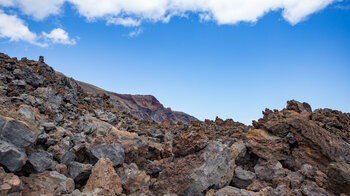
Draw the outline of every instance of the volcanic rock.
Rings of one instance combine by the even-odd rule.
[[[108,158],[112,161],[113,165],[114,166],[122,164],[124,161],[125,156],[123,147],[119,144],[115,143],[111,144],[101,144],[94,146],[92,146],[89,150],[89,155],[92,162],[92,163],[96,163],[99,159],[104,158]]]
[[[45,171],[45,172],[37,174],[32,174],[28,177],[21,177],[23,184],[24,189],[23,190],[23,196],[28,195],[32,196],[37,195],[58,195],[67,194],[71,193],[74,189],[75,185],[73,179],[67,177],[55,171]]]
[[[116,173],[113,167],[113,163],[107,158],[101,158],[95,165],[92,170],[88,181],[85,187],[84,188],[84,192],[91,193],[93,193],[93,195],[119,195],[123,192],[121,181],[117,174]]]
[[[0,140],[0,163],[3,165],[12,172],[16,172],[20,170],[24,165],[27,159],[25,152],[16,148],[16,147],[9,143],[5,141]]]

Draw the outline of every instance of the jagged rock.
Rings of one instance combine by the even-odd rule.
[[[152,128],[148,130],[148,133],[153,137],[161,139],[165,137],[164,136],[161,131],[160,131],[156,129]]]
[[[57,172],[62,174],[66,176],[68,175],[68,170],[66,165],[62,164],[57,164],[55,167],[55,169]]]
[[[307,103],[303,102],[305,103],[300,103],[300,102],[293,100],[289,100],[291,101],[287,101],[287,109],[289,110],[293,110],[300,113],[303,112],[307,112],[311,113],[312,111],[311,106]]]
[[[175,136],[173,143],[173,153],[177,156],[183,156],[200,151],[208,145],[208,138],[197,133],[193,132],[192,132],[188,134],[184,134]]]
[[[294,191],[289,188],[289,186],[282,184],[284,185],[280,185],[275,188],[276,189],[271,189],[268,191],[268,195],[271,196],[284,196],[297,195]]]
[[[288,174],[287,177],[290,181],[291,186],[294,190],[295,189],[299,188],[302,183],[304,179],[303,175],[299,172],[292,172]]]
[[[30,130],[27,125],[23,122],[14,120],[9,118],[5,119],[5,118],[0,116],[0,118],[1,118],[6,121],[6,122],[3,127],[1,133],[1,137],[2,139],[7,141],[20,148],[24,148],[29,146],[36,142],[36,140],[39,134],[38,132]]]
[[[135,163],[133,163],[129,165],[124,164],[123,167],[118,169],[118,176],[120,177],[123,187],[123,188],[127,194],[137,193],[140,194],[143,192],[147,191],[150,184],[150,176],[147,175],[145,171],[140,171]]]
[[[50,136],[48,134],[44,133],[45,134],[40,134],[37,139],[37,143],[41,144],[45,144],[49,138]]]
[[[52,159],[52,155],[45,151],[41,150],[33,152],[28,156],[28,160],[29,162],[33,167],[35,171],[35,172],[40,173],[44,171],[49,169],[53,169],[55,165]]]
[[[17,86],[21,87],[25,87],[26,86],[26,82],[22,80],[13,80],[12,83]]]
[[[269,181],[279,176],[281,176],[285,174],[282,164],[278,161],[273,160],[271,161],[266,161],[260,160],[256,166],[254,168],[256,174],[259,179]]]
[[[260,194],[255,192],[249,191],[242,189],[237,188],[235,187],[227,186],[215,192],[214,196],[259,196]]]
[[[102,111],[100,110],[96,110],[95,113],[98,118],[103,121],[110,123],[115,123],[117,120],[117,116],[111,112]]]
[[[328,188],[334,192],[334,193],[339,194],[343,193],[348,194],[350,193],[350,165],[343,162],[339,162],[337,163],[332,163],[328,166],[328,170],[327,174],[328,178]]]
[[[23,190],[23,194],[24,196],[28,195],[32,196],[37,195],[58,195],[67,194],[71,193],[74,189],[75,185],[73,179],[65,177],[65,176],[55,171],[45,171],[45,172],[37,174],[32,174],[28,177],[21,177],[23,184],[24,189]]]
[[[259,191],[264,189],[269,186],[268,185],[268,184],[263,181],[257,180],[255,180],[254,182],[247,187],[246,188],[247,190],[255,192],[259,192]]]
[[[286,143],[282,142],[282,138],[272,135],[266,131],[264,130],[259,129],[255,129],[248,132],[246,138],[247,136],[248,141],[247,142],[247,147],[249,147],[253,153],[262,158],[267,159],[283,160],[287,159],[289,153],[289,145]]]
[[[243,189],[250,185],[255,179],[256,177],[255,173],[248,171],[244,170],[239,166],[237,166],[234,171],[234,178],[232,180],[232,185],[239,188],[243,188]]]
[[[170,193],[189,195],[201,195],[209,186],[217,189],[229,184],[233,176],[233,170],[235,165],[234,160],[226,145],[223,145],[218,142],[210,142],[198,155],[189,155],[174,162],[174,166],[167,168],[160,173],[158,180],[155,184],[155,191],[163,194]]]
[[[18,109],[18,113],[23,117],[30,120],[35,121],[36,118],[34,113],[31,107],[22,107],[19,111]]]
[[[59,108],[62,103],[62,97],[59,95],[57,95],[56,91],[55,91],[50,87],[45,87],[47,88],[41,87],[37,89],[36,89],[34,93],[37,97],[42,98],[45,102],[42,103],[48,108],[55,110],[59,109]]]
[[[45,132],[49,132],[56,129],[56,127],[54,123],[44,123],[40,126],[42,126],[45,131]]]
[[[2,167],[0,167],[0,195],[13,195],[13,196],[17,195],[21,195],[21,193],[23,189],[22,182],[19,178],[19,177],[11,173],[6,173]]]
[[[325,191],[327,190],[324,190],[324,189],[317,186],[316,183],[309,181],[305,181],[303,185],[300,187],[302,188],[300,188],[303,194],[309,196],[330,196],[330,194]]]
[[[245,161],[244,159],[246,155],[247,151],[246,145],[245,145],[243,141],[240,140],[240,141],[235,142],[231,145],[229,149],[232,155],[232,156],[236,161],[236,163],[240,162],[244,162]]]
[[[71,162],[68,166],[68,173],[71,178],[73,178],[76,183],[85,183],[88,179],[90,175],[92,167],[92,165],[88,164],[84,164],[77,162]]]
[[[96,124],[95,126],[94,124],[87,122],[89,123],[83,123],[79,125],[78,130],[81,132],[83,132],[88,135],[92,133],[97,130]]]
[[[73,160],[74,162],[75,157],[76,159],[75,153],[74,153],[70,151],[66,151],[63,155],[61,160],[61,164],[62,163],[66,165],[70,164]]]
[[[0,140],[0,163],[3,165],[12,172],[16,172],[20,170],[24,165],[27,159],[25,152],[16,148],[16,147],[9,143],[5,141]]]
[[[124,162],[124,160],[125,156],[123,147],[119,144],[115,143],[111,144],[100,144],[93,146],[89,149],[89,156],[92,163],[96,163],[99,159],[104,158],[108,158],[112,161],[113,165],[113,166],[120,165]]]
[[[92,193],[95,195],[119,195],[123,192],[121,181],[120,179],[114,170],[112,161],[107,158],[101,158],[95,165],[92,170],[91,173],[90,177],[86,185],[85,186],[83,191],[88,193]]]
[[[315,170],[311,165],[307,164],[303,164],[300,170],[300,171],[305,177],[309,178],[313,178],[315,174]]]

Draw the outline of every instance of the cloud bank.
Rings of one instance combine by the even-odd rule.
[[[105,20],[107,24],[112,24],[130,27],[136,27],[145,22],[168,22],[173,16],[183,16],[189,13],[197,14],[201,21],[213,21],[220,25],[224,24],[229,25],[245,22],[255,23],[266,14],[272,11],[281,11],[283,18],[293,26],[304,20],[310,15],[325,8],[329,5],[340,0],[45,0],[0,0],[0,7],[14,8],[18,10],[23,14],[31,17],[37,21],[43,20],[49,16],[62,14],[62,6],[66,3],[73,7],[78,13],[89,21],[101,20]],[[28,29],[23,38],[16,38],[19,40],[33,40]],[[0,31],[4,33],[6,25],[1,27]],[[72,42],[60,41],[56,43],[70,43]],[[24,25],[23,20],[20,24]],[[4,36],[9,37],[9,35]]]

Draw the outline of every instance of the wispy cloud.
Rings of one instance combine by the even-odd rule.
[[[128,18],[124,18],[118,17],[120,18],[111,18],[107,19],[107,24],[112,24],[125,26],[130,27],[140,26],[141,22],[138,20],[132,19],[134,18],[126,17]]]
[[[136,37],[143,33],[143,29],[141,28],[139,28],[135,30],[130,32],[128,35],[130,37]]]

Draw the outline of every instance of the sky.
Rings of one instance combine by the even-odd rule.
[[[350,113],[350,0],[176,0],[0,0],[0,51],[14,57],[25,57],[36,60],[41,55],[45,56],[45,61],[57,71],[75,79],[89,83],[110,91],[127,94],[138,94],[153,95],[165,106],[177,111],[182,111],[201,119],[229,118],[248,124],[262,116],[264,108],[281,109],[286,106],[286,101],[293,99],[310,103],[313,109],[328,108]]]

